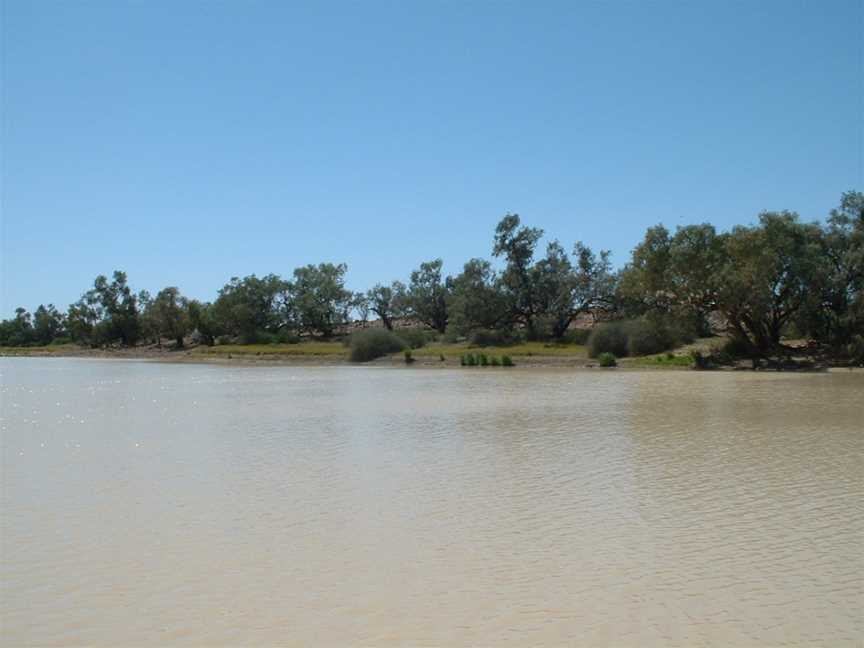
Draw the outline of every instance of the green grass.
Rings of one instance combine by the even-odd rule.
[[[458,357],[467,352],[472,352],[484,353],[488,356],[492,355],[527,356],[571,356],[586,357],[586,348],[582,345],[557,344],[542,342],[527,342],[509,346],[489,346],[481,347],[473,346],[468,343],[450,344],[432,344],[414,351],[416,357],[444,355],[446,357]]]
[[[634,366],[657,367],[686,367],[688,368],[693,366],[693,358],[688,354],[662,354],[631,358],[626,360],[627,364]]]
[[[195,348],[194,353],[209,355],[255,355],[262,354],[292,356],[331,356],[335,355],[346,356],[348,351],[340,341],[330,341],[324,342],[314,341],[295,344],[253,344],[243,345],[239,344],[219,345],[210,347],[202,346]]]

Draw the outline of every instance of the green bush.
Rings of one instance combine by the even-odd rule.
[[[851,364],[864,365],[864,336],[860,335],[855,335],[847,346],[846,353]]]
[[[639,319],[625,323],[624,328],[627,335],[627,348],[628,354],[634,356],[651,355],[667,350],[676,346],[675,334],[659,320]]]
[[[733,336],[728,339],[726,343],[722,347],[722,351],[729,356],[736,359],[741,358],[748,358],[751,354],[751,350],[747,342],[740,338]]]
[[[566,344],[585,345],[591,335],[592,329],[570,329],[562,336],[561,341]]]
[[[515,366],[512,360],[509,355],[503,355],[502,358],[501,363],[502,361],[502,366],[507,367],[511,367]]]
[[[462,366],[466,366],[467,364],[467,362],[466,355],[464,354],[460,356],[460,365]]]
[[[610,322],[599,325],[592,330],[587,342],[588,354],[590,358],[596,358],[603,353],[610,353],[620,357],[628,355],[628,338],[625,322]]]
[[[434,332],[416,328],[406,328],[402,329],[396,329],[394,332],[404,343],[409,349],[419,349],[426,345],[435,336]]]
[[[350,361],[355,362],[366,362],[385,355],[403,350],[405,346],[404,341],[387,329],[379,328],[371,328],[352,333],[350,341]]]
[[[597,358],[600,367],[613,367],[617,366],[616,356],[613,354],[608,352],[604,352],[599,354]]]
[[[466,362],[467,366],[476,366],[477,364],[477,360],[474,355],[475,354],[470,354],[470,353],[466,355]]]
[[[404,353],[404,360],[406,364],[411,364],[416,361],[415,360],[412,355],[412,354],[411,350],[405,350]]]
[[[493,366],[497,367],[501,365],[501,363],[498,357],[496,356],[492,356],[489,361],[491,366]]]
[[[479,355],[479,362],[480,366],[488,366],[489,363],[486,354],[482,353],[480,354]]]
[[[477,347],[500,346],[510,346],[518,343],[521,341],[519,337],[515,332],[507,330],[499,330],[481,329],[473,332],[470,337],[470,344]]]

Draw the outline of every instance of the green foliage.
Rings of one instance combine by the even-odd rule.
[[[487,355],[484,353],[480,353],[478,357],[480,366],[488,366],[489,363]]]
[[[470,338],[470,343],[472,346],[485,347],[494,346],[498,347],[515,345],[521,341],[520,336],[515,332],[511,330],[497,330],[481,329],[473,332]]]
[[[145,316],[155,331],[157,340],[164,336],[174,340],[177,347],[182,347],[184,338],[192,329],[192,322],[190,317],[188,300],[180,295],[179,290],[175,287],[168,287],[159,292],[154,300],[149,302],[145,311]]]
[[[470,366],[472,367],[477,365],[478,361],[474,354],[468,353],[470,354],[466,354],[465,358],[465,362],[466,366]]]
[[[497,329],[507,324],[509,315],[507,300],[502,288],[500,280],[489,262],[481,259],[471,259],[464,265],[462,273],[453,278],[450,283],[449,316],[449,323],[446,333],[453,336],[461,335],[466,336],[476,329]]]
[[[217,298],[212,307],[208,307],[206,315],[208,319],[206,325],[212,335],[224,335],[250,340],[256,339],[259,332],[267,331],[274,332],[285,326],[296,325],[296,315],[293,310],[289,284],[273,273],[260,278],[253,274],[242,279],[234,277],[220,290]]]
[[[864,335],[858,335],[852,336],[852,338],[846,348],[846,353],[851,364],[860,366],[864,366]]]
[[[636,320],[618,321],[601,324],[593,329],[587,343],[589,357],[598,357],[601,352],[613,353],[617,357],[652,355],[691,342],[694,338],[685,325],[670,317],[659,314],[650,314]]]
[[[411,364],[415,362],[415,358],[414,358],[410,349],[408,349],[404,351],[404,360],[406,364]]]
[[[511,367],[515,366],[515,365],[510,356],[506,355],[503,355],[501,360],[502,364],[502,366],[507,367]]]
[[[466,366],[467,364],[467,358],[465,354],[462,354],[460,357],[460,365],[462,366]]]
[[[399,282],[395,282],[390,286],[385,286],[381,284],[377,284],[371,289],[366,294],[370,310],[380,318],[385,328],[393,330],[393,320],[402,316],[405,304],[406,287]]]
[[[586,345],[592,331],[592,329],[570,329],[561,337],[560,342],[564,344],[569,344],[585,346]]]
[[[492,356],[489,360],[489,365],[497,367],[501,365],[501,363],[498,357],[496,356]]]
[[[394,332],[410,349],[418,349],[423,347],[436,336],[434,332],[415,328],[403,328],[401,329],[395,329]]]
[[[350,340],[350,352],[349,357],[352,362],[366,362],[386,355],[404,350],[405,346],[404,342],[392,332],[382,328],[370,328],[352,333]]]
[[[709,224],[686,225],[671,232],[661,225],[649,229],[621,273],[612,274],[608,255],[577,243],[571,250],[552,239],[541,258],[536,252],[544,231],[522,225],[518,215],[506,214],[494,231],[493,255],[503,260],[503,270],[496,272],[488,260],[470,259],[456,277],[445,277],[441,258],[421,264],[411,275],[409,284],[377,285],[363,295],[345,289],[346,265],[327,263],[296,268],[290,282],[274,274],[230,279],[212,305],[184,299],[175,288],[167,288],[152,298],[147,292],[133,293],[123,272],[97,277],[91,288],[63,314],[51,305],[40,305],[32,315],[22,308],[0,324],[0,345],[47,345],[66,336],[79,344],[132,346],[143,340],[174,339],[178,345],[191,334],[192,340],[213,346],[217,340],[276,343],[298,341],[300,334],[329,338],[341,334],[354,312],[365,322],[371,310],[389,330],[403,316],[422,322],[452,343],[467,338],[478,347],[495,347],[554,338],[558,346],[538,348],[537,353],[573,353],[560,344],[587,344],[592,358],[606,351],[617,356],[655,354],[710,333],[710,325],[725,325],[732,342],[721,352],[711,352],[711,362],[782,355],[783,336],[793,334],[810,340],[837,357],[858,358],[864,322],[864,193],[852,191],[845,193],[824,224],[802,223],[796,214],[786,211],[761,213],[758,223],[722,233]],[[589,332],[569,329],[585,313],[617,318]],[[407,346],[416,350],[431,341],[427,332],[399,331]]]
[[[697,350],[691,351],[691,356],[692,362],[694,369],[701,370],[705,370],[711,368],[712,365],[710,357],[705,355]]]
[[[349,313],[354,304],[354,294],[343,287],[347,266],[343,264],[322,263],[317,265],[308,265],[294,270],[294,280],[290,287],[290,295],[292,310],[296,315],[301,330],[313,335],[319,335],[325,338],[331,338],[339,327],[343,327],[349,320]]]
[[[449,318],[448,303],[450,292],[449,279],[445,280],[442,275],[443,260],[437,259],[429,262],[421,263],[419,268],[411,273],[410,281],[404,301],[407,314],[433,329],[441,333],[446,331]]]
[[[601,352],[597,357],[598,362],[599,366],[604,368],[613,367],[617,366],[617,362],[616,357],[613,353],[607,352]]]
[[[587,343],[588,355],[592,358],[597,358],[602,353],[611,353],[618,357],[625,357],[628,353],[628,337],[625,323],[619,321],[600,324],[592,330]]]

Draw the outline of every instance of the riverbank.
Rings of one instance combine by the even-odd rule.
[[[196,363],[256,366],[310,366],[357,365],[348,360],[348,349],[339,341],[311,341],[295,344],[284,344],[191,346],[179,349],[153,345],[130,348],[116,347],[96,349],[69,344],[34,347],[0,347],[0,357],[57,357],[148,360],[169,363]],[[599,368],[597,360],[588,357],[586,348],[582,345],[527,342],[507,347],[475,347],[466,343],[448,344],[436,343],[411,351],[413,361],[410,366],[417,368],[449,368],[461,366],[461,358],[466,354],[485,354],[489,359],[509,356],[517,368],[539,368],[588,369]],[[656,370],[688,370],[694,368],[693,353],[709,354],[723,342],[723,338],[705,338],[666,353],[647,356],[617,359],[617,367],[623,369]],[[760,368],[766,370],[806,371],[847,370],[851,369],[823,358],[811,358],[803,355],[786,364],[776,363],[764,365]],[[370,366],[406,366],[403,353],[394,353],[363,364]],[[752,361],[742,361],[716,368],[720,370],[753,370]],[[490,371],[506,370],[502,367],[487,366]]]

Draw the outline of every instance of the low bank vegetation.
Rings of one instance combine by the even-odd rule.
[[[788,338],[806,340],[808,352],[851,364],[864,364],[864,193],[850,190],[821,223],[805,223],[790,211],[762,212],[755,223],[721,231],[704,222],[669,230],[660,224],[649,229],[620,269],[614,271],[608,251],[595,251],[578,241],[568,248],[538,228],[525,226],[518,215],[508,213],[498,224],[492,236],[492,259],[471,258],[456,275],[444,275],[442,258],[423,262],[405,278],[355,293],[346,287],[347,265],[328,263],[298,267],[287,277],[274,274],[230,278],[211,303],[189,299],[171,285],[154,294],[133,291],[124,271],[99,276],[81,298],[63,311],[51,304],[39,306],[32,314],[22,307],[0,324],[0,347],[38,347],[64,342],[95,348],[153,345],[179,349],[187,345],[247,344],[292,345],[304,340],[329,341],[363,328],[372,316],[386,333],[357,339],[359,358],[405,348],[418,352],[433,345],[463,343],[482,349],[517,348],[541,342],[547,350],[586,344],[592,358],[604,352],[620,357],[653,355],[719,332],[733,340],[724,354],[756,361],[789,354]],[[604,322],[590,334],[573,328],[589,328],[594,321]]]
[[[383,356],[405,350],[406,344],[402,339],[391,331],[381,328],[373,328],[355,332],[350,336],[349,357],[352,362],[367,362]]]

